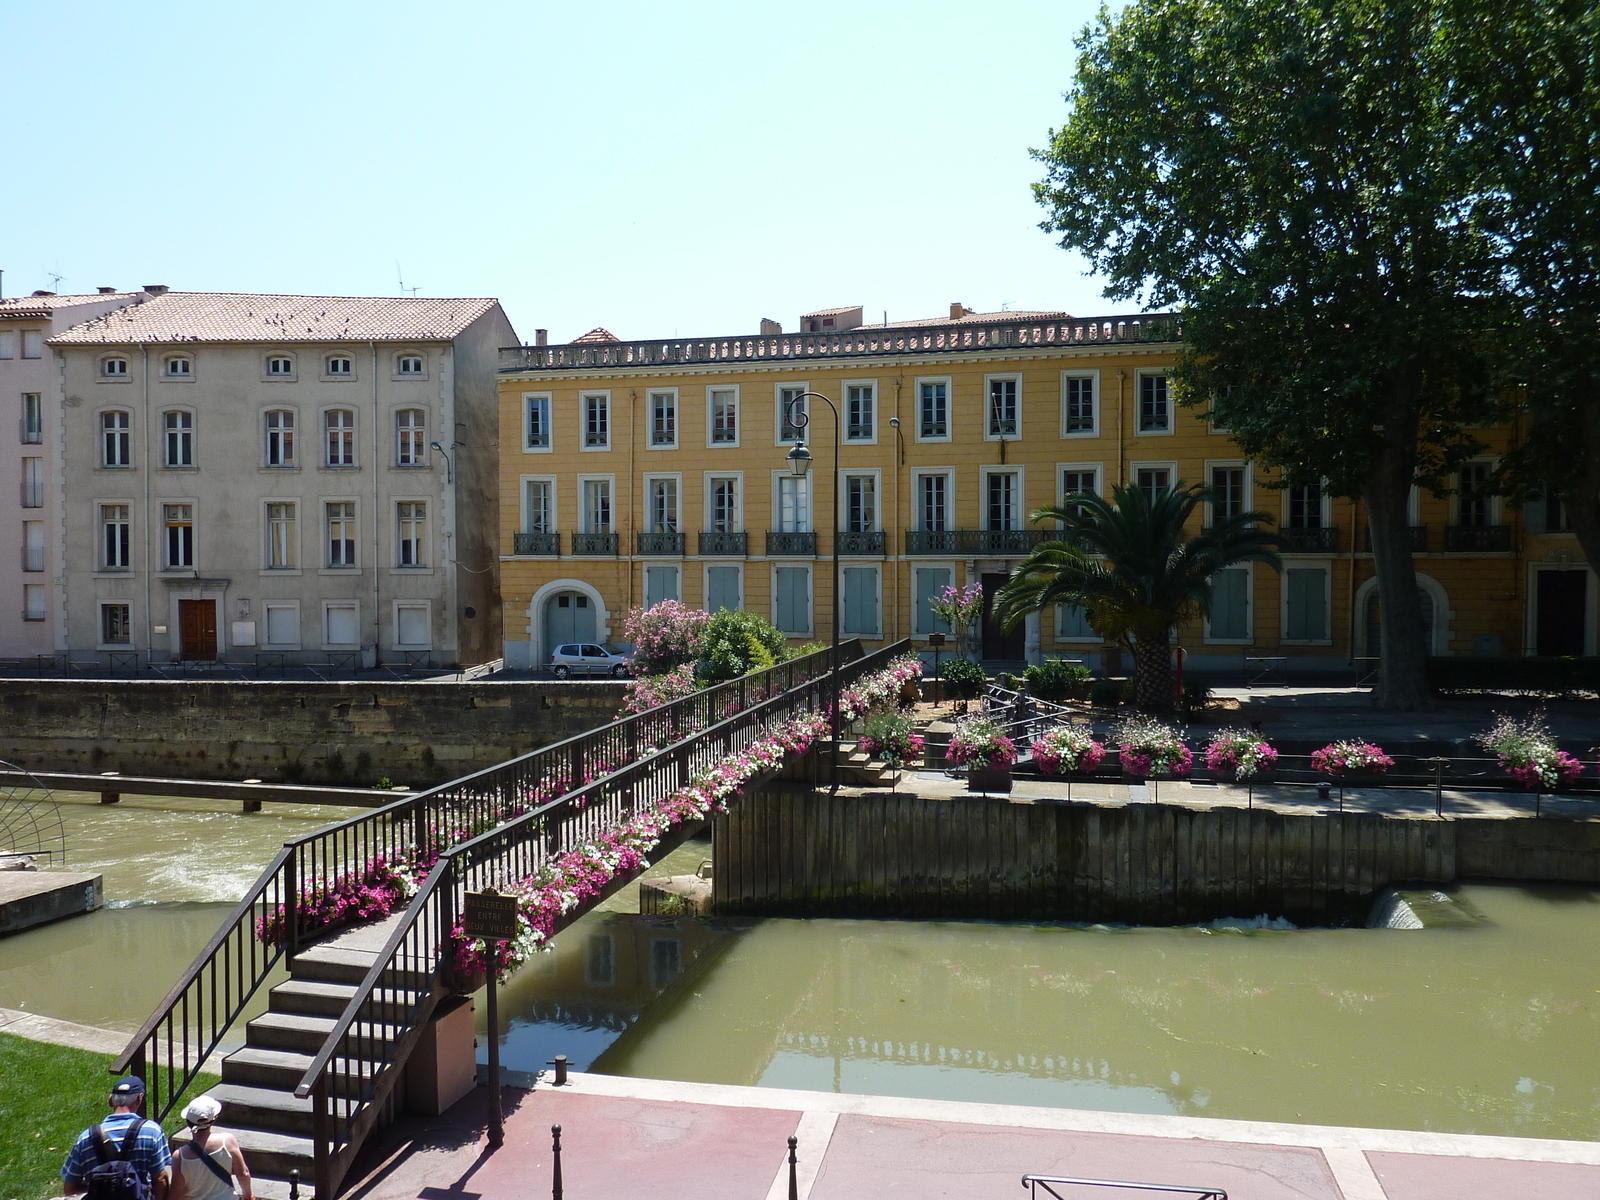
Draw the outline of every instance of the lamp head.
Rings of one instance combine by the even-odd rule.
[[[430,447],[443,452],[444,449],[440,442],[436,441],[430,442]]]
[[[787,457],[791,473],[796,477],[805,477],[810,468],[812,457],[804,442],[799,440],[791,450]]]
[[[890,417],[890,422],[889,422],[892,428],[899,429],[901,423],[899,417]]]

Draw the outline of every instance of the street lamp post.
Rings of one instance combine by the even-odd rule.
[[[832,581],[832,598],[830,672],[830,735],[833,762],[831,784],[837,788],[838,777],[839,725],[839,644],[840,624],[839,557],[837,546],[839,519],[839,490],[838,467],[841,431],[839,410],[829,398],[819,393],[808,391],[791,398],[786,419],[788,424],[799,432],[799,438],[787,457],[791,474],[797,478],[804,478],[811,469],[812,457],[805,443],[805,430],[809,423],[809,416],[803,401],[812,398],[821,399],[833,414],[835,431],[832,468],[832,528],[830,534],[830,550]]]

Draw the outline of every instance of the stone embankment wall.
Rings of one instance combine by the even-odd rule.
[[[833,794],[777,782],[747,796],[714,821],[714,911],[720,914],[933,917],[1183,924],[1224,917],[1283,916],[1300,925],[1336,924],[1363,918],[1373,896],[1392,883],[1446,884],[1460,878],[1600,881],[1600,822],[1546,819],[1460,820],[1363,814],[1293,815],[1259,809],[1194,809],[1148,804],[1011,803],[1002,798],[929,799],[891,793]]]
[[[121,773],[186,778],[368,785],[382,778],[415,787],[446,781],[615,720],[624,697],[624,684],[610,681],[429,683],[389,682],[33,681],[0,681],[0,758],[37,770]]]

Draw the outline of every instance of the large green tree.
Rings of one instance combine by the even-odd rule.
[[[1473,157],[1463,149],[1451,99],[1459,85],[1459,15],[1437,0],[1145,0],[1084,30],[1067,120],[1038,156],[1049,168],[1035,192],[1063,246],[1084,252],[1115,296],[1183,309],[1185,347],[1178,372],[1187,403],[1204,405],[1246,453],[1297,481],[1324,479],[1333,494],[1361,499],[1370,529],[1384,619],[1377,703],[1391,709],[1416,709],[1431,703],[1407,516],[1412,485],[1446,490],[1454,467],[1479,448],[1469,429],[1493,419],[1492,354],[1504,326],[1495,246],[1473,218]]]

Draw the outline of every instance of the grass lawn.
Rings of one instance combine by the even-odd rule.
[[[60,1169],[77,1134],[109,1114],[107,1099],[112,1079],[108,1072],[112,1056],[32,1041],[0,1032],[0,1152],[0,1200],[34,1200],[61,1195]],[[191,1091],[195,1095],[218,1082],[215,1076],[201,1075]],[[176,1115],[166,1123],[169,1134],[182,1124]]]

